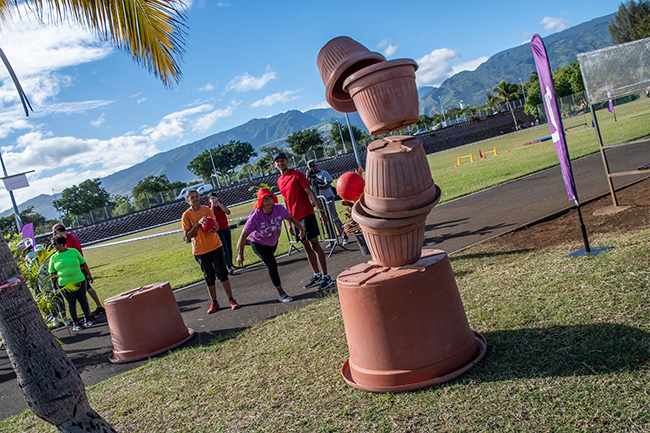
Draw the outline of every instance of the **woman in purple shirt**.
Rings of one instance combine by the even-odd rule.
[[[282,287],[277,264],[274,254],[277,248],[278,240],[282,231],[282,224],[285,219],[289,220],[299,231],[302,237],[305,233],[303,227],[297,219],[283,206],[277,204],[278,200],[276,195],[266,188],[261,188],[257,193],[258,198],[254,210],[249,216],[237,244],[237,266],[243,266],[244,258],[244,249],[248,237],[253,251],[260,257],[267,267],[269,276],[279,295],[278,300],[284,303],[290,302],[294,299],[286,294]]]

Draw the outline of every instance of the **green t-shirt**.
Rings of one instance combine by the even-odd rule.
[[[49,273],[58,273],[58,283],[60,287],[64,286],[71,283],[78,283],[85,280],[85,276],[80,267],[81,264],[85,263],[85,260],[81,254],[75,249],[69,248],[62,252],[57,252],[51,257],[49,265]]]

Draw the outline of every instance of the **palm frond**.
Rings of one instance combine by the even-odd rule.
[[[165,85],[169,87],[181,79],[180,63],[184,53],[185,22],[186,18],[183,12],[184,4],[181,0],[31,0],[31,4],[37,12],[43,13],[45,4],[49,6],[53,21],[72,20],[89,29],[96,31],[101,37],[111,40],[118,48],[130,53],[134,61],[145,66],[149,71],[162,80]],[[2,14],[3,2],[6,4],[10,0],[0,0],[0,18]]]

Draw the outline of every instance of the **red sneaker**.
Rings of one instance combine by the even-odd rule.
[[[236,301],[234,298],[232,299],[230,299],[229,302],[232,310],[234,310],[240,308],[240,306]]]
[[[220,306],[218,302],[219,301],[213,300],[215,301],[212,301],[209,309],[207,312],[207,314],[211,314],[219,310]]]

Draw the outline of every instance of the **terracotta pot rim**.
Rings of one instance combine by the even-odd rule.
[[[358,51],[341,60],[333,70],[330,75],[326,84],[326,91],[325,93],[327,102],[335,109],[342,112],[356,112],[357,109],[350,95],[344,90],[343,85],[346,78],[356,71],[347,72],[358,63],[364,62],[387,63],[386,58],[380,53],[368,51]],[[375,65],[365,67],[370,67]]]
[[[351,87],[354,82],[382,70],[392,68],[403,68],[409,71],[405,76],[412,76],[418,68],[418,63],[411,59],[394,59],[372,65],[355,72],[346,78],[343,83],[343,90],[346,92],[352,93]],[[386,80],[391,80],[397,78],[394,76],[390,76]],[[373,81],[373,85],[385,80],[378,80],[380,81]],[[414,68],[411,72],[410,67]]]
[[[368,207],[365,202],[365,193],[361,195],[358,201],[362,210],[370,217],[373,217],[385,219],[399,219],[419,216],[423,214],[428,214],[438,203],[441,197],[441,190],[435,183],[430,188],[435,190],[434,198],[428,203],[416,209],[405,211],[398,211],[388,212],[376,211]],[[380,199],[383,200],[404,200],[402,199]],[[424,193],[431,193],[427,189]]]
[[[354,388],[365,391],[380,393],[385,393],[389,392],[394,393],[412,391],[447,382],[465,373],[479,362],[486,355],[487,343],[485,337],[476,331],[472,331],[478,347],[476,356],[469,362],[450,373],[423,381],[414,383],[405,383],[400,385],[390,386],[371,386],[359,384],[352,379],[349,362],[349,359],[343,364],[341,372],[346,383]]]
[[[390,229],[397,229],[414,224],[417,224],[423,219],[427,216],[422,214],[404,218],[395,218],[391,219],[374,217],[366,213],[361,206],[360,201],[356,201],[352,208],[353,219],[360,225],[368,228],[377,230]]]
[[[166,347],[147,353],[143,354],[139,354],[135,356],[127,358],[120,358],[116,356],[116,352],[114,350],[108,358],[111,363],[117,364],[133,362],[141,360],[147,358],[152,357],[170,350],[179,346],[190,340],[194,336],[195,332],[192,328],[187,328],[188,335],[183,338],[177,342],[171,344]]]

